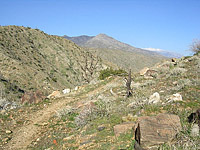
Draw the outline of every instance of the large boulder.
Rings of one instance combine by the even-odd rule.
[[[135,139],[140,145],[142,147],[146,149],[157,149],[157,146],[165,143],[170,142],[174,139],[177,134],[181,129],[181,126],[180,119],[177,115],[169,114],[160,114],[156,116],[143,116],[138,118],[138,122],[135,129]]]

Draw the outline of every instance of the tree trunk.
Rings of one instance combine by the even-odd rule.
[[[127,93],[127,97],[128,97],[132,96],[131,83],[132,82],[131,77],[131,69],[130,69],[127,81],[126,80]]]

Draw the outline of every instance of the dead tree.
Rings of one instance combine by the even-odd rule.
[[[95,72],[100,62],[100,58],[88,52],[86,52],[81,56],[83,57],[83,61],[80,61],[78,62],[80,67],[82,71],[82,76],[85,81],[89,83],[91,79],[92,79]]]
[[[129,97],[132,96],[131,81],[132,83],[131,74],[131,68],[128,75],[128,78],[124,78],[126,79],[126,81],[127,95],[125,96]]]

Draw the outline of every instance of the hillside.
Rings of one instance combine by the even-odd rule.
[[[96,73],[101,67],[101,62],[100,58],[84,50],[72,42],[68,40],[58,36],[52,36],[45,33],[37,29],[34,29],[16,26],[0,26],[0,82],[2,95],[7,96],[7,99],[14,100],[19,100],[24,92],[33,91],[39,90],[46,95],[54,90],[60,90],[66,88],[71,88],[84,83],[88,83],[90,81],[94,78]]]
[[[200,106],[200,53],[193,56],[170,61],[166,61],[155,66],[144,70],[137,73],[132,74],[133,81],[131,85],[133,97],[126,97],[126,88],[124,84],[124,77],[113,76],[97,82],[96,84],[90,84],[80,87],[79,90],[59,98],[46,100],[35,105],[25,106],[12,110],[1,112],[0,119],[0,135],[2,140],[0,140],[0,148],[5,149],[57,149],[55,150],[64,149],[111,150],[123,149],[130,150],[138,150],[136,142],[140,137],[140,146],[148,150],[166,149],[195,150],[200,149],[200,142],[198,122],[188,123],[188,116],[196,111]],[[139,130],[137,126],[138,121],[140,125],[141,136],[137,137],[135,126]],[[158,117],[158,124],[155,123],[155,117]],[[197,124],[198,130],[194,131]]]
[[[129,45],[116,40],[115,39],[104,34],[99,34],[98,36],[86,38],[83,36],[74,37],[70,37],[64,36],[64,38],[71,40],[80,46],[88,48],[91,52],[96,52],[102,59],[117,65],[118,67],[123,68],[128,70],[130,68],[135,72],[145,67],[150,67],[154,65],[162,60],[167,59],[167,58],[154,52],[148,51],[133,47]]]

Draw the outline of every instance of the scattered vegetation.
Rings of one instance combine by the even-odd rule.
[[[116,76],[114,75],[119,76],[123,76],[127,75],[127,72],[121,69],[117,70],[115,70],[111,68],[106,68],[108,69],[101,70],[100,73],[99,78],[100,80],[104,80],[106,78],[110,76]]]

